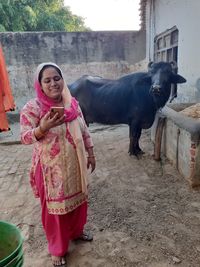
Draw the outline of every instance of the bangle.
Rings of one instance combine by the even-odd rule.
[[[89,158],[95,158],[95,156],[93,155],[89,156],[87,157]]]
[[[41,128],[41,126],[38,127],[39,133],[41,136],[45,136],[46,135],[46,131],[45,133]]]

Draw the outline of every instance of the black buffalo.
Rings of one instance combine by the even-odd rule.
[[[156,63],[150,62],[148,65],[148,72],[138,72],[126,75],[116,80],[103,79],[102,77],[94,76],[96,77],[85,75],[68,86],[72,95],[78,100],[87,124],[94,122],[105,124],[128,124],[130,140],[129,151],[130,155],[136,155],[143,153],[139,145],[139,140],[141,135],[142,129],[147,129],[151,127],[154,121],[157,110],[165,105],[170,96],[171,84],[183,83],[187,82],[183,77],[177,74],[177,68],[175,62],[160,62]]]

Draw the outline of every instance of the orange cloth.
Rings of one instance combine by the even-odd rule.
[[[9,127],[5,112],[14,110],[15,108],[14,99],[12,95],[9,79],[4,58],[3,51],[1,45],[0,46],[0,131],[4,131],[9,130]]]
[[[5,110],[3,103],[3,91],[1,87],[0,88],[0,132],[3,131],[8,131],[9,129],[8,121],[7,120]]]

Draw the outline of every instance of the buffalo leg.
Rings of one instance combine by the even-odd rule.
[[[83,108],[82,107],[81,113],[82,111],[82,115],[84,119],[87,126],[88,127],[89,127],[89,123],[87,119],[86,114]]]
[[[138,126],[135,124],[131,124],[129,127],[129,134],[130,140],[129,149],[129,153],[130,155],[134,155],[136,156],[140,154],[143,154],[144,153],[141,149],[139,145],[139,141],[141,134],[142,130],[140,126]]]

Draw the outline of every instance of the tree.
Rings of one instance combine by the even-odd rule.
[[[85,26],[83,18],[79,16],[72,14],[69,7],[64,6],[64,0],[8,0],[4,0],[0,2],[0,31],[57,31],[89,31],[90,29]]]

